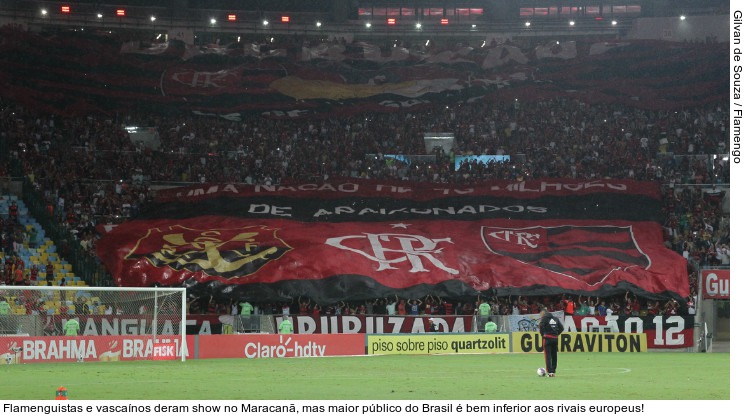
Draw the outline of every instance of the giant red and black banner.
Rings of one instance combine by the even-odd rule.
[[[98,255],[121,286],[191,286],[193,290],[205,289],[221,297],[259,301],[285,300],[302,296],[323,304],[344,300],[364,300],[385,297],[420,298],[430,294],[448,298],[467,299],[481,295],[551,295],[565,292],[609,296],[630,292],[647,297],[687,297],[689,290],[685,259],[663,246],[658,185],[628,181],[565,181],[495,182],[457,189],[439,185],[380,183],[355,179],[328,183],[275,186],[206,185],[189,189],[174,189],[136,220],[126,222],[104,235],[97,245]]]
[[[728,97],[728,69],[719,63],[727,57],[726,43],[703,44],[632,40],[611,42],[547,41],[531,50],[508,43],[468,47],[431,46],[426,48],[385,47],[363,42],[304,45],[300,42],[280,45],[235,43],[228,45],[193,46],[176,41],[160,45],[128,44],[110,32],[80,31],[35,33],[8,26],[0,29],[0,76],[4,96],[36,110],[74,115],[129,113],[133,110],[176,113],[191,112],[237,118],[248,112],[283,118],[349,115],[358,113],[424,109],[443,104],[494,100],[530,102],[570,97],[586,103],[617,104],[654,109],[676,109],[724,102]]]

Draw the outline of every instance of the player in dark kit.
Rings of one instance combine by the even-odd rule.
[[[563,324],[548,311],[547,307],[542,307],[540,313],[539,331],[543,340],[543,351],[545,360],[547,376],[554,377],[556,372],[558,353],[559,348],[558,343],[558,338],[564,329]]]

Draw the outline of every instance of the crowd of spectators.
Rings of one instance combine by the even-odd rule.
[[[695,314],[697,307],[697,301],[694,293],[681,303],[674,299],[664,300],[649,300],[630,293],[623,295],[606,298],[567,295],[503,297],[486,297],[473,300],[449,300],[430,295],[420,299],[405,299],[397,296],[388,298],[359,301],[343,301],[333,304],[322,306],[309,299],[297,298],[291,301],[258,303],[250,314],[322,316],[349,315],[478,315],[485,318],[494,315],[519,315],[538,314],[542,305],[553,311],[561,311],[579,316],[590,315],[630,315],[634,316]],[[196,298],[189,302],[189,311],[194,314],[238,315],[240,312],[240,301],[229,301],[221,303],[211,298],[200,299]]]
[[[391,113],[361,113],[355,116],[297,120],[247,116],[238,121],[195,115],[172,116],[136,115],[112,118],[98,115],[70,118],[41,114],[0,99],[0,140],[8,150],[8,159],[1,161],[0,178],[17,166],[45,199],[49,211],[85,249],[95,256],[96,224],[115,224],[136,215],[152,198],[152,185],[198,183],[220,183],[275,184],[294,181],[320,181],[336,176],[463,184],[492,179],[518,180],[548,178],[594,179],[603,178],[657,181],[664,192],[666,245],[695,264],[729,264],[729,230],[722,186],[729,184],[728,143],[729,108],[727,103],[673,111],[650,110],[614,104],[589,104],[565,98],[519,104],[492,100]],[[433,161],[416,165],[381,157],[386,154],[425,155],[424,132],[452,132],[457,140],[455,149],[439,152]],[[149,126],[159,133],[159,150],[132,141],[123,126]],[[455,170],[454,155],[511,155],[511,162],[467,163]],[[691,274],[691,286],[696,290],[695,274]],[[622,308],[623,300],[609,301]]]

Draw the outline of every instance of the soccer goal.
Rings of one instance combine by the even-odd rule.
[[[0,336],[32,337],[37,336],[63,336],[66,332],[65,325],[74,318],[79,324],[78,336],[142,336],[153,337],[148,342],[154,345],[166,341],[177,346],[176,354],[182,361],[186,359],[186,289],[158,287],[148,288],[114,287],[35,286],[1,286],[0,291]]]

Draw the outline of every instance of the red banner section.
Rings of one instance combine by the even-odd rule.
[[[312,335],[308,334],[245,334],[243,335],[222,335],[198,336],[198,358],[271,358],[294,357],[317,357],[347,355],[365,355],[365,334]]]
[[[702,270],[703,297],[706,299],[730,299],[730,270]]]
[[[381,223],[308,223],[272,220],[255,220],[215,216],[176,220],[132,221],[99,245],[100,254],[122,286],[154,285],[174,286],[190,279],[206,284],[216,280],[226,285],[253,285],[241,296],[255,301],[278,300],[281,294],[307,297],[323,305],[339,301],[400,296],[421,298],[430,293],[449,298],[475,297],[479,291],[529,295],[533,292],[554,292],[577,291],[605,296],[618,286],[635,286],[637,294],[657,294],[672,292],[683,297],[690,292],[683,258],[662,246],[660,225],[652,222],[543,221],[489,220],[474,222],[410,220]],[[542,246],[539,237],[559,230],[575,239],[569,244],[549,242]],[[584,237],[589,229],[602,229],[622,240],[597,242]],[[205,247],[205,239],[212,241]]]

